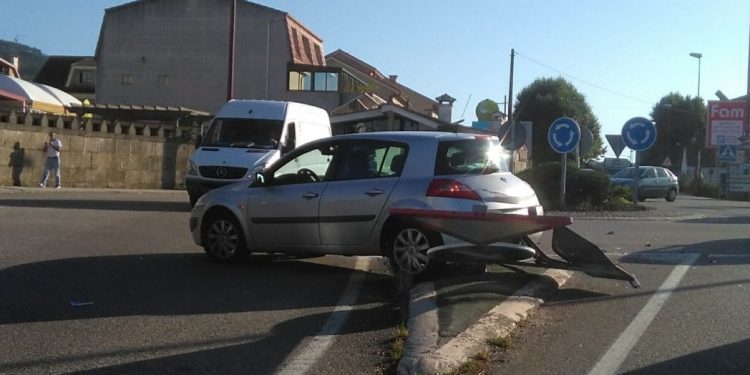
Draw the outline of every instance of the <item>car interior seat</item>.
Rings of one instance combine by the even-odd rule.
[[[394,156],[391,160],[390,169],[394,176],[395,175],[400,175],[403,169],[405,162],[405,156],[406,156],[403,152],[402,154],[398,154]]]
[[[450,156],[449,163],[449,167],[456,169],[461,166],[465,165],[467,160],[464,152],[455,152]]]
[[[371,172],[370,169],[369,155],[363,150],[354,150],[347,157],[343,171],[340,177],[342,179],[357,179],[370,177]]]

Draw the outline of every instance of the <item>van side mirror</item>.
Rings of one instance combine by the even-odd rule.
[[[285,154],[295,148],[296,138],[296,124],[293,122],[289,123],[286,135],[282,142],[281,150],[281,154]]]

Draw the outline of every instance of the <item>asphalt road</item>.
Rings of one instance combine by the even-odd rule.
[[[512,335],[510,349],[496,352],[490,362],[490,373],[557,374],[606,374],[615,373],[638,374],[747,374],[750,367],[750,323],[746,318],[750,309],[750,204],[746,202],[729,202],[682,196],[673,204],[651,199],[646,204],[656,210],[673,212],[674,217],[648,220],[577,219],[573,228],[606,250],[609,255],[638,276],[642,285],[641,289],[631,289],[625,283],[598,280],[577,274],[520,328]]]
[[[187,227],[187,197],[183,192],[83,190],[0,189],[0,373],[177,373],[181,374],[302,372],[336,374],[391,372],[390,347],[400,316],[395,303],[392,279],[379,259],[367,259],[364,263],[351,258],[329,257],[301,260],[256,256],[247,264],[233,266],[211,262],[191,240]],[[633,290],[625,283],[576,275],[512,336],[510,349],[496,353],[489,366],[492,373],[552,374],[617,373],[745,373],[750,364],[750,325],[744,318],[749,308],[750,268],[750,203],[709,200],[682,196],[674,204],[655,199],[647,201],[657,219],[577,218],[572,228],[602,247],[610,256],[638,275],[643,288]]]
[[[395,305],[392,280],[386,273],[383,261],[367,258],[362,271],[356,270],[355,259],[335,257],[295,260],[256,256],[247,264],[234,266],[212,262],[189,238],[187,195],[183,192],[123,192],[65,189],[61,190],[0,190],[0,373],[62,373],[73,372],[153,374],[272,373],[288,368],[328,374],[377,373],[387,370],[394,327],[401,321]],[[355,302],[348,310],[339,308],[346,297]]]

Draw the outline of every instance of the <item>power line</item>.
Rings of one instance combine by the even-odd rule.
[[[576,77],[566,73],[560,70],[531,58],[520,53],[516,51],[516,55],[517,55],[527,60],[543,67],[549,69],[569,78],[599,89],[615,95],[619,96],[635,101],[645,104],[652,105],[653,103],[618,92],[604,87],[582,79]]]

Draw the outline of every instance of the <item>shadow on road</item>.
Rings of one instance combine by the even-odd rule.
[[[138,211],[169,212],[190,212],[190,207],[188,203],[179,201],[174,202],[168,201],[150,201],[128,200],[97,200],[67,199],[0,199],[0,206],[13,207],[44,208],[76,209],[99,210]]]
[[[322,308],[322,312],[314,312],[276,324],[268,335],[233,337],[223,340],[209,339],[186,343],[117,349],[108,348],[98,352],[0,364],[0,372],[47,368],[64,368],[85,363],[113,363],[111,359],[127,363],[99,369],[93,373],[143,374],[148,373],[272,373],[305,337],[315,336],[331,314],[330,310],[336,306],[352,273],[353,269],[269,256],[255,256],[247,264],[233,265],[218,263],[201,254],[144,255],[79,258],[48,261],[16,266],[0,270],[0,325],[22,323],[154,315],[175,316],[277,311]],[[347,323],[340,330],[340,334],[351,334],[391,328],[398,322],[399,313],[395,307],[393,278],[388,275],[368,273],[358,303],[362,308],[351,311]]]
[[[647,264],[666,264],[673,265],[679,263],[685,254],[699,254],[700,258],[691,266],[706,266],[736,264],[750,264],[750,238],[739,238],[732,239],[709,241],[681,246],[674,246],[646,251],[635,252],[627,255],[621,258],[620,262],[624,263]],[[702,220],[712,220],[710,219],[699,219]]]
[[[750,339],[746,339],[741,341],[693,353],[649,366],[636,370],[623,373],[633,375],[658,374],[746,374],[750,366],[750,356],[746,355],[750,352]]]
[[[731,239],[727,240],[710,241],[683,246],[673,246],[628,254],[620,259],[620,263],[663,265],[671,268],[680,263],[687,254],[699,254],[700,256],[690,267],[705,267],[750,264],[750,252],[746,249],[750,248],[750,239]],[[561,289],[545,302],[546,305],[561,305],[598,302],[605,300],[611,300],[642,297],[655,294],[655,286],[632,291],[619,295],[610,295],[572,288]],[[708,283],[689,286],[681,286],[669,292],[680,293],[705,289],[718,288],[740,284],[750,284],[750,278],[732,280],[724,282]]]
[[[255,258],[245,265],[230,265],[211,261],[204,254],[172,254],[94,257],[66,259],[26,264],[0,270],[0,324],[5,324],[144,315],[181,315],[265,311],[335,306],[353,271],[349,268],[330,266],[300,261],[268,261],[268,257]],[[368,274],[368,279],[382,283],[381,289],[387,289],[392,281],[388,275]]]

